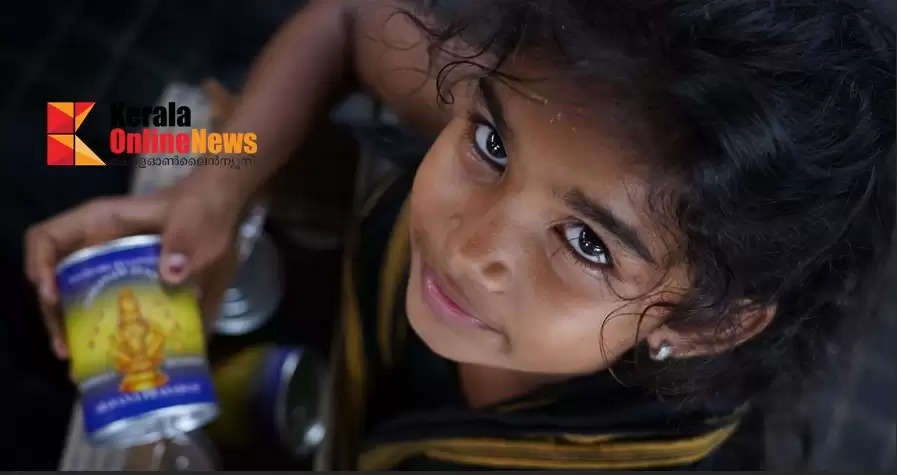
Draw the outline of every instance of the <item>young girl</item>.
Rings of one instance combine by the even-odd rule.
[[[349,250],[344,281],[345,305],[339,331],[332,451],[333,468],[487,467],[492,468],[731,468],[725,444],[753,399],[778,380],[800,376],[840,322],[861,318],[859,307],[884,261],[894,225],[894,34],[862,7],[837,1],[680,0],[598,1],[329,1],[312,2],[284,26],[257,61],[228,130],[257,132],[260,156],[252,170],[200,169],[177,187],[146,197],[104,198],[36,225],[28,232],[26,272],[38,288],[56,354],[65,357],[53,278],[55,262],[76,248],[127,234],[150,231],[163,232],[162,277],[172,282],[200,278],[206,314],[211,314],[227,275],[214,270],[226,259],[240,215],[252,196],[300,143],[340,85],[357,81],[434,141],[407,181],[398,179],[359,224]]]

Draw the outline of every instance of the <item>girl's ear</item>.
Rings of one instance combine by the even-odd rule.
[[[646,340],[652,355],[662,355],[662,358],[684,358],[722,353],[748,340],[761,332],[771,323],[776,309],[775,305],[760,306],[743,305],[739,315],[725,323],[704,328],[675,329],[666,324],[661,325],[647,335]]]

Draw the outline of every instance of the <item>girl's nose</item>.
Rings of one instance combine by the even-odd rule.
[[[457,216],[452,218],[454,227],[449,238],[450,265],[452,273],[473,283],[492,293],[501,293],[507,291],[511,286],[513,274],[512,269],[511,246],[514,241],[508,237],[512,233],[510,223],[499,210],[492,209],[478,215]]]

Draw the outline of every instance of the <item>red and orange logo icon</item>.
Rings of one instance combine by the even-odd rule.
[[[47,102],[47,165],[75,165],[79,166],[88,165],[106,165],[81,139],[74,135],[94,106],[95,102]]]

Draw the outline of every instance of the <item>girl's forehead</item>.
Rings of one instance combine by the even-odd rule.
[[[507,101],[524,101],[533,105],[541,105],[545,115],[556,116],[578,117],[589,122],[590,126],[599,131],[608,139],[630,142],[630,146],[637,145],[646,149],[641,155],[647,156],[657,152],[651,148],[651,143],[672,140],[688,130],[678,119],[676,112],[660,103],[657,98],[651,99],[649,91],[638,89],[633,85],[602,79],[598,74],[584,75],[567,70],[524,54],[515,56],[503,66],[494,82],[500,82]]]
[[[655,148],[645,124],[606,91],[596,91],[589,96],[575,89],[575,85],[562,79],[546,79],[526,81],[514,81],[486,79],[494,95],[493,104],[488,104],[479,88],[474,89],[472,98],[481,107],[501,115],[500,121],[506,124],[507,134],[501,137],[510,148],[520,154],[539,157],[543,165],[551,165],[559,171],[566,171],[583,180],[595,181],[595,174],[600,175],[601,181],[615,177],[637,185],[647,182],[656,171]]]

